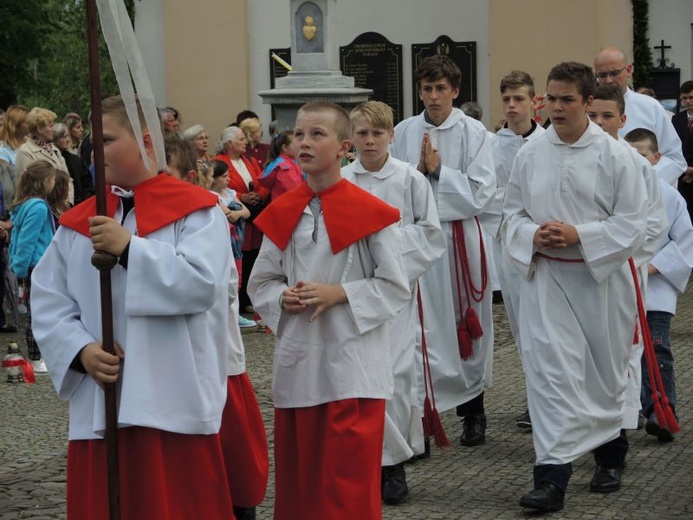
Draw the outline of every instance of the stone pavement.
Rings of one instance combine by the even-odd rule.
[[[531,488],[533,456],[531,436],[515,428],[514,419],[525,407],[523,375],[516,350],[510,337],[502,306],[495,306],[496,328],[496,345],[494,365],[494,385],[486,394],[488,425],[486,445],[472,448],[460,447],[457,443],[461,425],[452,412],[443,413],[443,422],[454,446],[446,450],[434,449],[430,459],[406,466],[411,495],[406,504],[396,507],[384,506],[383,519],[496,519],[527,518],[537,516],[523,511],[518,504],[519,497]],[[693,289],[679,301],[679,312],[674,321],[671,340],[675,350],[680,422],[683,430],[671,444],[661,444],[642,430],[629,433],[631,448],[621,491],[607,495],[591,494],[587,488],[594,467],[591,456],[585,456],[575,463],[564,511],[553,514],[552,518],[581,519],[693,519],[693,414],[690,403],[693,390]],[[39,376],[36,385],[6,383],[4,373],[0,378],[0,520],[65,518],[65,459],[67,431],[67,405],[58,399],[47,376]],[[272,412],[270,395],[272,342],[271,335],[252,332],[244,334],[250,376],[255,386],[271,442]],[[271,476],[266,500],[258,509],[258,520],[272,518],[273,486]],[[23,344],[20,335],[4,335],[0,336],[0,357],[4,357],[7,342],[15,338]]]

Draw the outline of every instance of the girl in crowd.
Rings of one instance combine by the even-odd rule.
[[[255,159],[258,163],[261,169],[265,167],[267,160],[269,145],[262,142],[264,135],[259,118],[248,118],[239,122],[238,125],[245,135],[247,140],[247,146],[245,152],[246,157]]]
[[[245,229],[245,220],[250,216],[250,212],[240,201],[236,196],[236,192],[228,187],[229,181],[229,169],[226,163],[218,160],[213,160],[211,164],[213,169],[211,191],[215,193],[219,198],[220,204],[230,224],[232,249],[239,277],[239,286],[242,274],[242,261],[243,255],[241,247],[244,239]],[[251,328],[257,325],[255,321],[245,318],[239,314],[238,317],[238,323],[240,328]]]
[[[305,177],[302,171],[295,161],[297,153],[293,136],[293,131],[288,130],[279,134],[272,140],[268,157],[268,163],[261,177],[258,181],[260,185],[270,190],[270,197],[272,200],[285,192],[298,186],[304,182]]]
[[[60,123],[55,123],[53,131],[53,142],[60,152],[66,164],[68,173],[74,189],[74,204],[77,204],[85,200],[94,194],[94,188],[91,174],[87,166],[78,154],[70,149],[73,142],[69,128],[66,124]]]
[[[214,159],[224,162],[229,168],[229,176],[228,187],[236,191],[238,198],[249,210],[251,214],[250,221],[262,210],[269,195],[269,191],[258,184],[258,179],[261,175],[262,170],[254,159],[244,156],[248,139],[239,127],[232,126],[223,130]],[[262,233],[249,222],[246,222],[244,239],[242,244],[243,256],[242,281],[241,288],[239,292],[240,308],[243,311],[251,305],[245,287],[262,242]]]
[[[31,273],[46,250],[54,234],[54,225],[50,208],[46,199],[53,189],[56,181],[56,168],[46,160],[37,160],[30,164],[20,176],[15,199],[11,209],[11,218],[13,225],[13,234],[10,246],[10,265],[12,270],[23,285],[27,310],[26,321],[26,339],[28,350],[28,357],[36,373],[47,373],[46,367],[32,332],[30,301]]]
[[[69,113],[64,116],[63,123],[66,125],[70,139],[70,145],[68,148],[69,152],[79,156],[79,148],[84,136],[84,126],[80,115],[76,113]]]
[[[5,121],[3,126],[0,130],[0,161],[4,161],[13,169],[16,162],[17,153],[19,149],[24,142],[28,133],[28,128],[26,124],[26,117],[29,111],[27,107],[20,105],[13,105],[8,108],[5,114]]]

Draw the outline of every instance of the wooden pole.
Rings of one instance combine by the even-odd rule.
[[[86,0],[91,97],[91,133],[93,150],[97,215],[107,215],[102,123],[100,73],[99,64],[97,14],[96,0]],[[109,520],[120,520],[120,497],[118,459],[116,384],[104,384],[106,422],[105,437],[107,461],[109,504]],[[112,300],[110,270],[115,266],[117,259],[112,255],[96,250],[92,257],[92,264],[99,270],[100,278],[102,329],[102,340],[104,351],[115,354],[113,327]]]

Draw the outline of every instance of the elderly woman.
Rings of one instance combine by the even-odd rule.
[[[183,137],[191,142],[196,152],[198,161],[208,162],[212,159],[208,152],[209,148],[209,138],[208,133],[203,125],[197,124],[183,131]]]
[[[18,183],[22,173],[28,165],[37,160],[46,160],[57,169],[67,172],[67,166],[59,150],[52,144],[53,138],[54,124],[56,117],[55,113],[44,108],[35,107],[28,112],[26,118],[26,122],[29,134],[25,142],[21,146],[18,151],[15,167],[15,175]]]
[[[68,130],[68,134],[70,137],[70,141],[69,152],[79,156],[79,148],[84,136],[84,128],[82,119],[80,115],[76,113],[67,113],[63,119],[63,122],[66,126]]]
[[[87,166],[80,157],[71,151],[70,147],[74,143],[73,134],[69,131],[69,127],[62,123],[55,123],[53,131],[53,142],[60,152],[67,166],[66,172],[69,174],[74,191],[74,204],[77,204],[85,200],[94,194],[94,189],[91,175]]]
[[[246,136],[239,127],[233,126],[224,129],[217,147],[217,155],[213,158],[227,164],[229,168],[229,176],[228,187],[236,192],[238,197],[251,212],[252,217],[256,216],[261,210],[268,198],[269,193],[267,189],[260,186],[257,180],[261,175],[262,171],[257,161],[244,155],[247,144]],[[245,235],[242,247],[243,254],[242,273],[242,285],[239,293],[240,303],[240,310],[252,305],[246,291],[247,281],[260,248],[262,240],[262,233],[249,222],[246,222]]]
[[[247,145],[245,155],[253,158],[257,161],[261,169],[265,167],[269,150],[269,144],[261,142],[264,135],[260,121],[258,118],[248,118],[241,121],[238,125],[245,135],[247,140]]]

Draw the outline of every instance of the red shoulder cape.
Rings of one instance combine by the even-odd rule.
[[[400,217],[398,210],[345,179],[343,179],[334,185],[321,192],[315,193],[305,184],[287,192],[273,201],[254,221],[255,225],[273,241],[281,250],[285,249],[297,224],[305,208],[314,196],[318,196],[321,200],[323,215],[333,254],[336,254],[350,245],[398,221]]]
[[[214,207],[218,200],[217,196],[208,191],[177,179],[166,174],[160,174],[139,184],[133,188],[137,218],[137,235],[143,237],[176,221],[200,209]],[[96,197],[92,197],[63,214],[59,221],[60,225],[70,228],[86,236],[90,236],[88,219],[96,215]],[[110,185],[107,185],[107,215],[113,219],[119,202],[119,197],[111,192]]]

